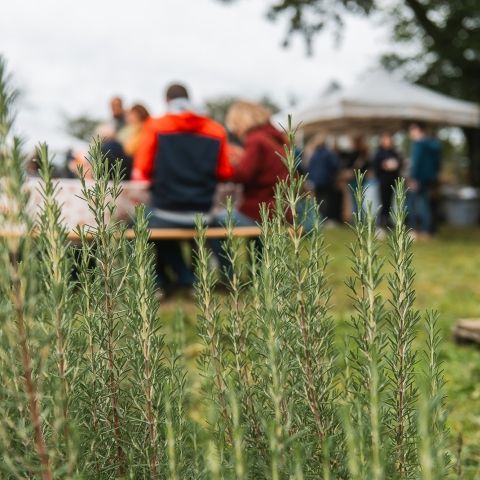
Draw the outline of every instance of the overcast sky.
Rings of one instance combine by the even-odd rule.
[[[302,38],[296,38],[289,50],[281,48],[286,22],[271,23],[264,18],[270,0],[238,0],[234,5],[226,6],[217,0],[11,0],[2,3],[0,21],[0,51],[7,59],[17,85],[23,92],[17,127],[30,143],[45,140],[57,148],[65,145],[63,114],[74,115],[85,113],[97,117],[108,117],[108,101],[112,94],[121,94],[127,103],[141,101],[156,115],[164,110],[162,91],[172,79],[186,82],[196,103],[201,104],[205,99],[225,94],[254,98],[267,94],[282,106],[287,106],[291,95],[302,101],[317,96],[333,78],[347,85],[368,68],[375,66],[379,55],[386,47],[386,31],[367,20],[348,18],[343,43],[336,49],[332,35],[324,34],[316,39],[314,57],[306,57]]]

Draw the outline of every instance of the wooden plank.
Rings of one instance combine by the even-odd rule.
[[[152,240],[159,239],[192,239],[196,237],[197,233],[195,229],[150,229],[150,237]],[[260,228],[256,226],[250,227],[237,227],[232,230],[232,235],[235,237],[254,238],[259,236],[261,232]],[[208,238],[226,238],[227,234],[227,230],[222,227],[208,227],[205,232],[205,236]],[[133,238],[134,234],[133,230],[127,230],[127,236],[130,235],[129,238]]]
[[[459,319],[456,323],[453,329],[453,335],[455,340],[459,343],[471,343],[480,344],[480,319]]]
[[[196,238],[197,234],[195,229],[170,228],[166,229],[154,228],[150,230],[150,239],[155,240],[165,240],[169,239],[174,240],[188,240]],[[249,227],[235,227],[232,232],[234,237],[249,238],[255,238],[259,236],[261,231],[259,227],[255,226]],[[226,238],[227,234],[227,229],[220,227],[210,227],[206,229],[205,236],[208,238]],[[76,231],[70,231],[68,234],[68,239],[72,241],[78,241],[80,237]],[[125,234],[127,239],[133,239],[135,234],[133,229],[127,229]],[[93,234],[89,233],[85,236],[88,240],[93,238]]]

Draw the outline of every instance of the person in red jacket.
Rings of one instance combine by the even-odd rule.
[[[151,205],[149,221],[151,228],[192,228],[195,224],[195,219],[198,214],[207,215],[211,209],[215,190],[218,182],[229,180],[233,172],[229,162],[226,131],[220,124],[194,111],[190,103],[187,90],[183,85],[173,84],[166,91],[168,113],[160,118],[150,118],[145,122],[133,165],[132,180],[150,181],[151,187]],[[165,287],[164,270],[168,267],[173,270],[177,278],[177,287],[190,288],[193,284],[193,272],[183,259],[179,241],[162,241],[156,243],[158,265],[157,272],[160,286]]]
[[[287,178],[289,171],[278,154],[283,154],[286,141],[285,135],[274,127],[270,122],[271,112],[260,104],[244,101],[240,101],[233,104],[227,113],[226,120],[227,128],[244,142],[244,151],[237,163],[233,167],[232,181],[243,185],[243,200],[239,208],[238,224],[252,224],[260,222],[260,206],[263,202],[272,209],[274,202],[274,192],[276,183]]]

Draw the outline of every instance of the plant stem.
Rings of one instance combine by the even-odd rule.
[[[28,342],[27,328],[25,323],[24,310],[25,305],[22,290],[20,274],[18,267],[19,260],[16,254],[12,254],[13,274],[13,287],[14,307],[16,315],[17,325],[19,336],[19,344],[22,362],[24,382],[29,406],[30,416],[34,432],[34,441],[35,447],[41,466],[41,475],[43,480],[53,480],[53,474],[43,432],[37,386],[32,375],[32,360]]]

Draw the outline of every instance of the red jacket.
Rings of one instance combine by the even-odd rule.
[[[240,183],[244,186],[244,200],[239,208],[240,212],[256,221],[260,221],[260,204],[265,203],[271,207],[274,203],[274,188],[276,183],[287,178],[288,174],[287,168],[278,154],[284,154],[283,146],[286,142],[285,136],[270,124],[256,128],[247,133],[244,152],[238,164],[233,167],[233,181]]]
[[[210,209],[217,181],[230,180],[232,169],[228,156],[227,134],[221,125],[206,117],[190,112],[185,112],[178,114],[168,114],[156,119],[149,119],[144,125],[139,147],[134,159],[132,180],[151,180],[152,200],[154,206],[161,209],[175,211],[205,212]]]

